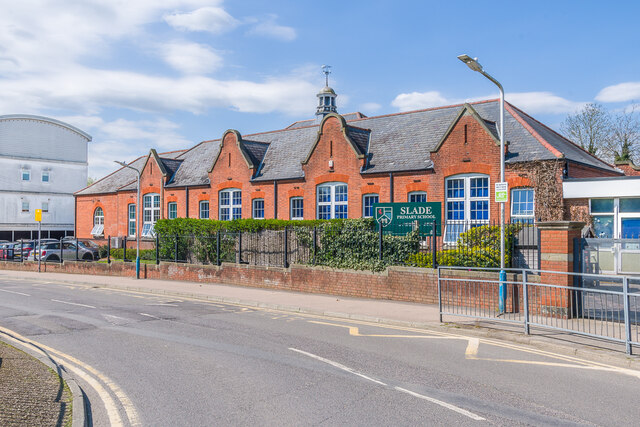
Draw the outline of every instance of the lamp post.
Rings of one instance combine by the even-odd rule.
[[[488,79],[498,87],[500,92],[499,111],[499,116],[500,124],[499,128],[500,150],[500,182],[505,183],[505,157],[504,134],[504,91],[502,85],[494,78],[486,72],[476,58],[472,58],[464,54],[457,57],[472,70],[480,73]],[[505,215],[505,202],[500,202],[500,277],[499,306],[500,312],[504,313],[506,294],[506,288],[504,282],[506,281],[505,262],[505,235],[504,231]]]
[[[118,164],[123,167],[131,169],[135,171],[137,175],[137,199],[136,220],[135,225],[136,223],[136,279],[140,279],[140,240],[139,223],[141,204],[141,195],[140,188],[141,172],[137,169],[124,162],[118,161],[114,162]]]

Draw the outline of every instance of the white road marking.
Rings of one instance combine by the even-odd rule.
[[[466,416],[477,421],[485,420],[485,418],[461,408],[456,406],[434,398],[417,393],[398,387],[394,387],[395,390],[406,393],[415,397],[428,401],[446,408]]]
[[[469,338],[468,343],[468,345],[465,352],[465,356],[468,358],[474,357],[477,355],[480,342],[481,341],[477,338]]]
[[[395,390],[405,393],[436,404],[461,414],[478,421],[485,420],[485,418],[461,408],[443,401],[434,398],[410,391],[400,387],[394,387]],[[288,349],[328,364],[342,370],[358,376],[383,386],[387,386],[387,384],[358,372],[346,366],[339,363],[305,351],[293,348]]]
[[[51,299],[51,301],[61,303],[70,305],[79,306],[90,308],[95,308],[93,309],[97,308],[94,306],[83,304],[70,302],[53,299]]]
[[[0,289],[0,291],[9,293],[21,295],[26,296],[31,296],[30,294],[22,293],[23,292],[12,291],[8,290]]]
[[[323,362],[342,370],[358,376],[370,381],[371,381],[380,385],[386,386],[387,384],[367,376],[337,362],[335,362],[317,355],[293,348],[288,348],[291,350]]]
[[[132,320],[130,319],[114,315],[104,314],[102,315],[105,317],[113,318],[117,319],[126,320]]]
[[[162,320],[162,318],[152,315],[144,313],[137,313],[140,315],[148,317],[159,320]]]

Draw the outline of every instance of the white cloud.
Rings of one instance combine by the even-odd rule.
[[[571,101],[558,96],[550,92],[507,92],[505,96],[506,100],[525,111],[532,114],[558,114],[571,113],[581,108],[585,103]],[[396,107],[400,111],[409,111],[476,101],[496,98],[495,95],[483,97],[467,98],[450,98],[446,97],[437,91],[429,91],[427,92],[416,92],[401,94],[397,96],[392,102],[392,106]]]
[[[0,112],[51,110],[63,108],[90,113],[95,113],[107,106],[151,112],[172,111],[178,110],[200,113],[211,107],[229,108],[242,112],[266,113],[278,111],[290,114],[308,113],[313,110],[313,97],[301,95],[317,92],[317,85],[295,75],[280,77],[257,82],[242,80],[223,81],[199,76],[188,76],[177,78],[153,76],[133,72],[87,69],[79,66],[63,73],[49,74],[45,80],[36,75],[14,80],[0,80]]]
[[[361,105],[361,109],[364,114],[367,114],[372,113],[378,111],[378,110],[383,107],[379,104],[374,102],[369,102]]]
[[[184,42],[173,42],[160,46],[161,55],[166,62],[175,69],[187,74],[206,74],[216,70],[222,66],[223,60],[221,56],[208,46],[203,44]]]
[[[90,176],[104,176],[116,168],[113,160],[124,160],[129,161],[147,153],[150,148],[156,148],[159,152],[190,148],[197,143],[187,139],[179,133],[180,127],[177,123],[160,117],[146,120],[132,120],[121,118],[110,121],[106,121],[98,116],[87,115],[89,116],[75,116],[57,117],[58,119],[73,125],[87,132],[93,136],[93,140],[89,144],[89,154]]]
[[[635,101],[640,99],[640,82],[626,82],[606,87],[599,92],[595,98],[597,101],[609,103]]]
[[[277,15],[271,14],[265,20],[260,21],[253,19],[249,20],[250,22],[254,20],[258,22],[247,32],[250,34],[272,38],[283,41],[292,41],[296,39],[297,35],[295,29],[291,27],[276,24]]]
[[[187,31],[200,31],[218,34],[228,31],[236,27],[240,23],[222,8],[218,7],[202,7],[191,12],[185,13],[178,13],[168,14],[164,16],[164,20],[171,26],[177,29]]]
[[[391,105],[397,108],[401,112],[428,108],[458,103],[458,102],[443,96],[439,91],[430,91],[426,92],[417,92],[398,94],[391,104]]]
[[[520,93],[505,93],[506,100],[528,113],[535,114],[560,114],[573,113],[583,107],[587,103],[571,101],[548,92],[522,92]]]

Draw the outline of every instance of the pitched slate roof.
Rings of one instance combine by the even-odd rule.
[[[359,113],[342,116],[347,121],[346,132],[359,151],[367,154],[367,165],[363,174],[424,170],[434,167],[430,156],[463,108],[473,108],[488,129],[498,140],[499,104],[496,99],[468,104],[450,106],[372,117],[367,117]],[[285,129],[242,136],[242,143],[252,162],[260,167],[253,181],[266,181],[304,178],[302,163],[309,154],[317,139],[319,126],[313,119],[294,123]],[[505,121],[505,138],[508,144],[507,163],[513,163],[562,158],[609,171],[618,172],[615,168],[596,158],[557,133],[510,104],[506,102]],[[188,150],[160,154],[164,167],[174,175],[167,187],[209,185],[208,172],[220,149],[221,139],[202,142]],[[132,185],[135,189],[135,172],[123,168],[75,194],[81,195],[114,192]],[[132,162],[133,168],[144,165],[145,156]]]

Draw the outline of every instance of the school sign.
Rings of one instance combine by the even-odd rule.
[[[374,218],[381,226],[385,234],[390,234],[399,235],[404,234],[418,227],[420,235],[431,235],[433,226],[435,221],[436,227],[436,235],[441,237],[441,203],[435,202],[426,202],[424,203],[382,203],[374,204]]]

